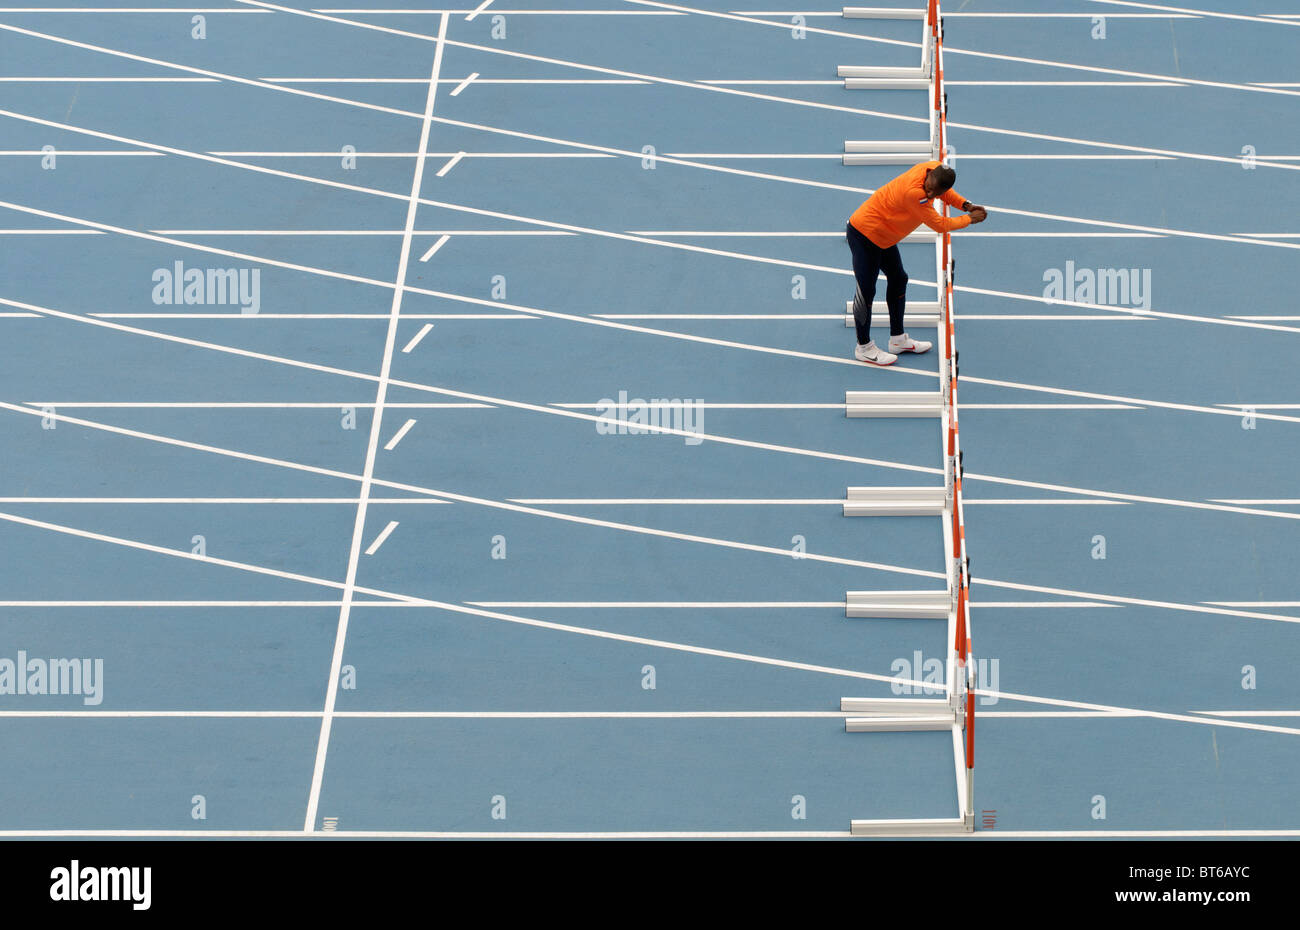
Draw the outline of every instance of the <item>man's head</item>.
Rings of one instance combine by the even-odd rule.
[[[955,182],[955,170],[949,166],[941,164],[925,172],[924,188],[927,198],[934,199],[951,189]]]

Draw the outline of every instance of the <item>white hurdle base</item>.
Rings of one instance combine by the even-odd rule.
[[[896,67],[892,66],[863,66],[841,65],[837,67],[837,77],[849,79],[893,79],[898,80],[907,79],[926,80],[927,76],[922,68],[915,66]]]
[[[845,141],[842,165],[911,165],[930,160],[933,153],[933,146],[929,140],[915,142],[883,140],[879,141]]]
[[[863,141],[845,141],[844,146],[845,153],[894,153],[929,152],[931,148],[931,140],[915,141],[883,140],[867,140]]]
[[[904,321],[908,327],[938,327],[940,311],[938,301],[908,302],[905,308]],[[872,301],[872,328],[888,326],[888,307],[885,301]],[[846,303],[845,327],[850,328],[854,327],[853,308],[853,301],[849,299]]]
[[[899,715],[887,715],[845,718],[845,732],[883,732],[951,730],[954,722],[953,713],[942,714],[905,716]]]
[[[844,88],[850,90],[928,90],[930,86],[929,78],[923,77],[851,77],[844,80]]]
[[[951,716],[952,709],[947,700],[943,699],[909,698],[864,698],[842,697],[840,705],[841,712],[859,712],[872,715],[891,714],[914,715],[920,713],[930,714],[947,713]]]
[[[842,12],[842,18],[908,19],[925,19],[927,15],[927,9],[904,8],[850,7],[843,7]]]
[[[943,395],[937,391],[913,392],[902,392],[880,391],[858,392],[848,391],[845,396],[846,416],[853,418],[900,417],[939,417],[943,415]]]
[[[869,820],[851,820],[851,834],[855,836],[919,836],[959,834],[971,832],[962,818],[945,818],[939,819]]]
[[[883,591],[847,592],[845,596],[846,617],[853,618],[938,619],[948,619],[953,606],[952,596],[945,590],[929,590],[925,591]]]
[[[947,504],[945,486],[931,487],[851,487],[847,489],[843,512],[843,516],[898,516],[939,515],[943,513]]]
[[[893,165],[912,165],[931,160],[931,152],[918,150],[908,152],[884,153],[843,154],[842,159],[842,166]]]
[[[899,139],[867,139],[860,142],[844,142],[844,151],[852,153],[871,152],[930,152],[930,139],[918,140],[918,142],[905,142]]]

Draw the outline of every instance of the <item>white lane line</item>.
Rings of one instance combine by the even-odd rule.
[[[421,198],[419,204],[471,214],[515,221],[561,230],[715,256],[732,258],[764,264],[823,272],[843,276],[851,276],[853,271],[840,267],[819,265],[649,238],[592,228],[572,225],[471,207],[464,205]],[[123,228],[44,210],[7,201],[0,201],[0,206],[14,211],[177,246],[310,273],[382,287],[393,288],[392,283],[366,277],[246,254]],[[392,199],[405,199],[402,195],[321,180],[327,186],[356,190]],[[232,166],[242,167],[266,173],[287,176],[291,173],[231,162]],[[1281,243],[1264,240],[1250,240],[1254,244],[1300,248],[1300,244]],[[406,290],[433,296],[444,296],[440,293],[405,285]],[[916,280],[916,284],[933,286],[934,282]],[[311,177],[298,175],[296,180],[315,181]],[[476,302],[467,298],[452,298]]]
[[[1089,13],[1006,12],[951,12],[944,10],[943,18],[1018,18],[1041,19],[1057,18],[1066,19],[1093,19],[1097,14]],[[791,16],[795,15],[842,18],[843,14],[842,10],[821,12],[813,11],[731,10],[737,15],[756,16]],[[1106,13],[1107,18],[1122,19],[1194,19],[1200,17],[1190,14],[1126,13]]]
[[[1286,25],[1300,25],[1296,23],[1264,16],[1255,16],[1229,13],[1200,9],[1192,9],[1125,0],[1085,0],[1088,2],[1155,10],[1176,14],[1190,14],[1200,17],[1218,18],[1245,21],[1270,23],[1275,24],[1280,22]]]
[[[209,838],[252,839],[299,838],[327,842],[340,837],[360,839],[493,840],[634,840],[819,839],[852,838],[849,830],[836,830],[600,831],[541,832],[495,831],[478,832],[377,830],[291,831],[263,830],[166,830],[64,829],[24,830],[0,830],[0,838],[30,839],[67,838],[137,839],[160,838]],[[1089,838],[1151,838],[1155,839],[1200,838],[1277,838],[1300,837],[1300,829],[1140,830],[1011,830],[997,829],[952,834],[944,839],[970,841],[1014,839]],[[898,838],[912,838],[913,834],[901,831]]]
[[[261,498],[215,497],[195,498],[173,497],[33,497],[0,497],[0,503],[117,504],[197,504],[201,505],[218,504],[258,505],[345,504],[356,505],[360,497],[301,498]],[[378,498],[371,496],[370,501],[377,503],[410,504],[434,503],[445,504],[449,502],[434,499],[405,497],[397,498]]]
[[[642,609],[694,609],[807,608],[844,609],[845,602],[841,600],[824,602],[772,601],[486,601],[465,602],[474,606],[504,608],[572,608],[576,609],[597,608]]]
[[[467,154],[464,152],[458,152],[452,156],[448,162],[436,173],[436,177],[445,177],[460,161]]]
[[[413,350],[434,327],[432,323],[426,323],[412,339],[403,347],[401,351],[408,354]]]
[[[859,713],[851,711],[765,711],[336,711],[335,717],[358,719],[438,720],[449,719],[490,720],[501,719],[524,720],[589,720],[612,719],[643,720],[718,719],[842,719]],[[317,711],[75,710],[0,710],[0,718],[71,719],[193,718],[204,719],[287,719],[320,717]],[[1130,712],[1088,711],[980,711],[981,716],[1012,719],[1031,718],[1134,718],[1142,715]],[[1215,712],[1195,712],[1217,714],[1223,716],[1293,716],[1289,714]]]
[[[249,10],[227,7],[216,8],[162,7],[0,7],[0,13],[139,13],[143,14],[190,13],[210,14],[215,13],[259,13],[268,11]]]
[[[589,85],[630,86],[650,83],[645,81],[616,79],[580,79],[576,78],[556,79],[528,78],[491,78],[479,80],[479,83],[502,85],[538,85],[542,86]],[[271,83],[300,84],[425,84],[422,79],[408,78],[275,78],[267,77],[260,79]],[[444,84],[457,84],[456,79],[450,78],[439,81]]]
[[[260,313],[255,315],[228,312],[209,314],[181,313],[92,313],[87,316],[99,319],[158,319],[178,321],[209,320],[245,320],[288,319],[308,321],[337,320],[362,320],[366,321],[387,320],[386,315],[370,313],[342,314],[282,314]],[[403,320],[462,320],[473,321],[528,320],[537,318],[518,313],[498,314],[439,314],[403,313]],[[4,314],[4,316],[28,317],[41,315],[29,313]],[[417,292],[419,290],[407,287],[408,291]]]
[[[1046,297],[1040,295],[1026,294],[962,285],[954,285],[954,291],[1057,306],[1107,311],[1111,314],[1129,316],[1138,318],[1171,319],[1205,324],[1264,329],[1285,332],[1300,332],[1300,327],[1284,326],[1223,317],[1202,316],[1139,308]]]
[[[419,114],[345,98],[324,95],[218,72],[206,71],[177,63],[148,58],[0,23],[0,29],[71,46],[219,79],[302,95],[331,102],[416,118]],[[651,82],[709,90],[798,105],[834,110],[897,120],[928,124],[928,118],[909,117],[887,112],[817,103],[796,98],[783,98],[697,83],[643,75],[630,75]],[[308,11],[257,2],[262,7],[390,33],[426,41],[435,41],[433,36],[314,14]],[[950,125],[986,132],[1053,139],[1081,144],[1138,151],[1160,151],[1116,144],[1077,140],[964,124],[950,123]],[[570,66],[581,69],[624,75],[628,73],[576,63],[550,59],[465,43],[449,43],[488,52]],[[1164,152],[1173,155],[1238,164],[1239,159],[1190,153]],[[1257,159],[1256,164],[1268,167],[1300,168]],[[238,0],[254,4],[257,0]]]
[[[53,316],[179,343],[368,381],[376,381],[376,376],[242,349],[178,337],[123,325],[90,319],[74,314],[1,298],[0,303],[20,306]],[[968,473],[968,479],[1096,497],[1107,497],[1173,506],[1295,519],[1300,519],[1300,514],[1134,495]],[[941,469],[781,446],[713,434],[705,438],[742,447],[762,449],[928,474],[941,474]],[[500,406],[594,421],[601,420],[598,416],[547,406],[469,394],[412,382],[393,380],[398,386]],[[60,416],[59,418],[96,428],[168,442],[173,440]],[[42,415],[41,410],[0,402],[0,408],[37,416]],[[654,431],[685,436],[688,432],[665,427],[653,427]],[[191,443],[190,448],[201,448],[222,454],[245,455]],[[1234,412],[1206,407],[1212,412],[1239,415]],[[406,486],[391,484],[387,486],[409,490]],[[1267,418],[1279,415],[1257,414],[1257,417]],[[352,476],[326,470],[327,474]],[[288,463],[288,467],[299,467],[294,463]]]
[[[419,262],[427,262],[436,252],[440,250],[451,237],[444,234],[420,257]]]
[[[482,0],[482,2],[469,14],[464,19],[468,22],[474,20],[477,16],[493,2],[493,0]]]
[[[420,155],[416,160],[398,266],[396,274],[371,427],[360,488],[360,499],[353,528],[347,572],[343,589],[343,604],[340,611],[318,744],[303,829],[308,832],[314,829],[340,679],[342,662],[358,568],[360,548],[365,527],[369,496],[373,480],[384,407],[388,389],[396,337],[409,261],[429,138],[449,14],[443,13],[440,18],[438,38],[431,71],[418,148]],[[367,555],[371,555],[398,524],[394,520],[367,549]]]
[[[678,153],[664,153],[656,156],[656,163],[670,164],[716,172],[823,189],[871,195],[873,189],[763,172],[751,171],[733,167],[692,160]],[[628,158],[643,159],[645,153],[508,129],[444,117],[435,117],[435,122],[492,134],[580,149],[583,153]],[[719,155],[711,157],[732,157]]]
[[[384,447],[385,451],[392,451],[406,434],[417,422],[415,419],[407,419],[403,425]]]
[[[1057,404],[1051,403],[1027,404],[1000,403],[972,404],[962,403],[960,409],[1021,410],[1133,409],[1146,409],[1140,406],[1129,404]],[[746,410],[761,409],[846,409],[844,403],[732,403],[698,402],[691,405],[699,409],[742,409]],[[681,402],[665,401],[648,401],[629,403],[552,403],[551,406],[567,409],[674,409],[681,406]],[[48,402],[47,406],[59,406],[53,402]]]
[[[594,235],[747,260],[847,275],[852,273],[841,268],[830,268],[705,248],[684,243],[677,243],[585,227],[570,226],[522,216],[481,210],[465,206],[429,200],[421,200],[421,204],[474,214],[543,226],[553,230]],[[178,155],[292,179],[394,199],[405,199],[401,194],[272,169],[113,135],[16,113],[0,109],[0,115],[55,128],[152,148]],[[1300,244],[1248,237],[1234,237],[1152,227],[1143,227],[997,207],[1001,212],[1057,221],[1072,222],[1152,233],[1241,242],[1277,247],[1300,248]],[[641,158],[641,153],[586,145],[566,140],[496,129],[492,127],[435,117],[435,121],[457,126],[529,138],[533,140],[588,149],[598,149],[605,153]],[[687,166],[754,177],[762,179],[813,185],[870,194],[872,189],[803,181],[779,175],[751,172],[683,160],[673,160]],[[59,215],[26,208],[26,212],[78,222]],[[105,230],[120,231],[102,224],[88,224]],[[1265,325],[1227,322],[1226,325]],[[661,156],[659,160],[668,161],[667,157]]]
[[[1173,82],[1199,87],[1291,95],[1300,95],[1298,91],[1246,83],[1219,82],[1165,74],[1152,73],[1077,64],[1068,62],[1008,55],[944,46],[944,54],[964,55],[980,58],[1064,69],[1116,75],[1126,77]]]
[[[1105,505],[1112,505],[1129,506],[1131,502],[1125,501],[1098,499],[1018,499],[973,499],[963,496],[961,503],[965,505],[997,505],[1002,506],[1031,505],[1084,505],[1088,506]]]
[[[365,555],[370,556],[375,554],[400,523],[397,521],[390,521],[365,551]],[[348,607],[351,603],[345,598],[343,607]]]
[[[617,498],[611,499],[589,498],[544,498],[540,499],[510,498],[512,502],[524,504],[581,506],[590,505],[696,505],[700,506],[731,505],[766,506],[788,505],[815,506],[842,506],[845,499],[673,499]],[[973,499],[963,496],[963,504],[1012,506],[1019,505],[1130,505],[1131,502],[1114,500],[1062,498],[1058,499],[1032,499],[1024,498],[1002,499]]]
[[[640,313],[636,314],[594,314],[594,318],[617,320],[715,320],[738,321],[771,320],[797,320],[818,321],[842,319],[843,315],[827,314],[663,314]],[[955,319],[990,321],[1090,321],[1125,322],[1146,320],[1152,318],[1144,316],[1118,316],[1070,314],[1017,315],[1007,314],[958,314],[954,315]],[[527,317],[515,315],[512,319],[527,319]],[[241,314],[224,314],[231,317],[245,316]]]
[[[833,409],[844,410],[846,405],[842,403],[731,403],[697,402],[692,405],[701,409]],[[663,408],[672,409],[681,406],[681,402],[655,400],[657,401],[618,403],[553,403],[552,406],[568,409],[659,409]]]
[[[533,15],[560,16],[674,16],[679,14],[654,11],[632,11],[601,9],[555,9],[549,10],[529,9],[499,10],[495,12],[514,16]],[[436,15],[444,11],[453,14],[465,13],[464,9],[405,8],[391,9],[319,8],[313,8],[311,12],[324,13],[338,13],[360,15]],[[1140,14],[1114,14],[1119,16]]]
[[[855,712],[818,710],[814,711],[336,711],[335,717],[358,719],[396,719],[425,720],[458,719],[482,720],[503,719],[537,720],[632,719],[657,720],[702,719],[836,719],[853,716]],[[75,710],[7,711],[0,710],[0,718],[103,718],[112,719],[135,718],[256,718],[273,719],[312,718],[321,716],[319,711],[180,711],[134,710],[80,711]],[[1086,716],[1133,716],[1126,714],[1090,714]],[[1028,715],[1034,712],[1017,712],[1017,716]]]
[[[540,509],[406,484],[375,479],[376,484],[405,491],[429,494],[450,500],[530,514],[562,521],[739,550],[778,555],[784,558],[789,556],[789,550],[712,537],[694,535]],[[33,416],[52,416],[61,421],[178,446],[315,473],[358,480],[358,476],[318,467],[155,435],[0,402],[0,407]],[[1300,621],[1297,617],[1199,605],[1126,597],[983,579],[976,583],[1003,588],[1110,602],[1292,623]],[[802,557],[815,561],[888,571],[915,576],[947,580],[944,573],[826,555],[807,553]],[[49,528],[55,525],[0,513],[0,519]],[[1177,502],[1180,506],[1231,509],[1188,502]],[[913,470],[935,472],[939,469],[896,465]],[[1287,517],[1300,519],[1300,514],[1287,513]],[[157,551],[170,552],[160,547],[149,547]],[[358,587],[364,594],[376,592]],[[1136,495],[1114,495],[1134,499]]]
[[[998,602],[992,601],[973,601],[969,602],[972,608],[994,608],[998,609],[1019,608],[1031,609],[1054,608],[1118,608],[1118,604],[1087,601],[1051,601],[1041,602],[1019,601]]]
[[[1127,144],[1111,143],[1088,139],[993,127],[979,124],[970,124],[947,120],[947,126],[972,131],[1023,138],[1028,138],[1077,145],[1197,160],[1240,165],[1242,157],[1220,156],[1176,150],[1167,150]],[[1256,164],[1266,164],[1270,167],[1296,170],[1299,166],[1289,165],[1279,161],[1263,161],[1257,160]]]
[[[456,97],[475,80],[480,76],[478,72],[473,72],[462,81],[451,91],[450,96]]]
[[[844,235],[843,231],[792,231],[782,230],[748,231],[726,230],[647,230],[633,229],[624,232],[636,235],[674,237],[785,238],[814,238],[841,239]],[[990,232],[973,231],[968,227],[961,231],[962,237],[1022,238],[1166,238],[1163,234],[1145,233],[1072,231],[1060,232],[1010,232],[1006,231]],[[903,244],[923,244],[936,242],[937,237],[927,232],[913,240],[912,236],[906,237]],[[862,189],[862,193],[870,193],[869,189]],[[167,232],[163,230],[152,230],[156,232]],[[1130,156],[1117,156],[1125,159]],[[506,234],[512,231],[501,231]]]
[[[1222,503],[1245,504],[1264,504],[1287,505],[1300,505],[1300,499],[1290,498],[1272,498],[1268,499],[1211,499],[1217,502]]]
[[[1239,409],[1225,408],[1169,402],[1123,396],[1080,391],[1036,385],[1032,387],[1027,387],[1018,383],[972,376],[962,376],[966,382],[992,386],[1010,388],[1020,387],[1038,392],[1116,402],[1137,404],[1146,407],[1215,414],[1239,418],[1243,414]],[[1255,413],[1256,419],[1264,418],[1286,422],[1300,422],[1300,417],[1293,417],[1280,414]]]
[[[376,376],[180,337],[87,318],[78,315],[0,297],[0,303],[37,311],[49,315],[175,342],[324,372],[373,381]],[[969,475],[975,479],[1016,486],[1123,499],[1191,508],[1299,519],[1300,514],[1233,507],[1225,505],[1130,495],[991,476]],[[734,445],[925,473],[939,473],[939,469],[776,445],[711,434],[704,438]],[[393,380],[400,386],[478,402],[599,422],[598,416],[546,406],[478,395],[411,382]],[[972,381],[993,385],[1122,402],[1128,401],[1146,405],[1234,416],[1240,415],[1236,410],[1173,404],[1134,398],[1089,394],[1082,392],[967,377]],[[668,435],[688,435],[687,431],[659,426],[650,429]],[[1277,414],[1257,413],[1256,418],[1296,421],[1300,419]],[[37,415],[41,412],[8,404],[0,404],[4,408]],[[699,341],[744,347],[744,344],[690,337]],[[935,378],[934,373],[902,369],[906,373],[924,374]],[[653,333],[663,332],[635,327],[628,328]],[[749,347],[759,351],[769,351],[764,347]],[[610,323],[613,327],[627,325]]]
[[[220,83],[217,78],[146,77],[98,77],[34,76],[20,77],[6,76],[0,78],[0,83]]]
[[[180,343],[372,381],[375,376],[199,341],[102,321],[0,297],[0,303],[59,317]],[[997,381],[967,376],[969,381],[1003,387],[1094,399],[1240,417],[1240,412],[1231,409],[1178,404],[1128,397],[1096,394],[1049,387]],[[580,317],[548,311],[532,310],[539,315],[570,319],[579,322],[595,323],[652,334],[773,354],[811,358],[844,364],[857,364],[851,360],[751,345]],[[601,417],[545,406],[492,398],[410,382],[393,381],[400,386],[475,401],[597,421]],[[937,472],[933,469],[807,450],[803,450],[709,434],[705,438],[736,445],[809,455],[818,457],[920,471]],[[1253,511],[1216,505],[1185,502],[1179,505],[1300,519],[1300,515],[1270,511]],[[1061,486],[988,477],[983,480],[1076,493],[1076,489]],[[406,287],[407,290],[476,303],[501,306],[501,302]],[[1300,417],[1258,412],[1256,418],[1300,423]],[[937,378],[937,373],[910,369],[885,369],[898,373]],[[654,427],[653,431],[671,435],[689,435],[685,432],[664,427]],[[1149,498],[1148,502],[1163,503],[1165,499]],[[528,309],[506,304],[513,309]]]
[[[451,44],[473,50],[584,70],[618,75],[673,86],[681,86],[744,96],[771,102],[872,116],[898,121],[929,124],[928,118],[912,117],[891,113],[752,92],[714,85],[678,80],[635,72],[629,72],[560,59],[545,57],[463,42],[452,42]],[[948,125],[997,134],[1054,139],[1108,148],[1203,159],[1225,163],[1240,164],[1240,158],[1184,153],[1111,143],[1104,143],[1047,136],[1010,130],[956,123],[949,121]],[[1300,95],[1298,91],[1287,91],[1249,85],[1226,85],[1250,90]],[[1257,159],[1256,164],[1300,170],[1300,166],[1286,165],[1273,162],[1264,162]],[[1168,78],[1160,75],[1137,75],[1145,77]],[[1059,67],[1077,67],[1089,70],[1095,69],[1060,64]],[[772,24],[788,30],[789,24]],[[973,55],[981,55],[985,53],[969,52]],[[1182,83],[1197,83],[1189,80]],[[1024,59],[1032,63],[1036,60]]]
[[[1065,87],[1118,87],[1122,88],[1141,87],[1186,87],[1189,86],[1180,82],[1151,80],[1139,81],[1028,81],[1024,80],[1002,81],[969,81],[951,80],[944,79],[944,86],[1006,86]],[[962,155],[964,161],[972,156]]]
[[[42,521],[7,513],[0,512],[0,521],[95,541],[107,543],[150,553],[170,556],[222,567],[241,570],[282,579],[341,590],[344,586],[342,582],[206,555],[193,553],[187,550],[177,550],[129,539],[84,530],[74,527]],[[411,599],[397,596],[398,601]],[[377,595],[384,598],[389,595]]]
[[[899,682],[921,686],[927,683],[897,677],[696,646],[569,625],[480,609],[458,604],[435,601],[355,586],[357,591],[470,615],[528,626],[717,657],[872,681]],[[113,543],[131,548],[232,567],[339,588],[345,586],[337,582],[270,569],[157,546],[0,512],[0,520],[85,538]],[[1138,716],[1182,722],[1207,723],[1206,718],[980,689],[976,689],[976,694],[1032,703],[1086,710],[1132,712]],[[1225,721],[1218,724],[1237,728],[1300,735],[1300,730],[1277,726]],[[1198,610],[1209,613],[1235,613],[1221,608],[1176,605],[1178,609]],[[946,578],[943,574],[894,567],[897,571]],[[1118,602],[1132,602],[1136,600],[1105,595],[1088,595],[1095,598]],[[810,554],[805,557],[846,563],[850,561]],[[1028,586],[988,581],[984,583],[1024,589]],[[298,466],[304,470],[327,471],[311,466]],[[1267,617],[1272,615],[1236,613],[1243,616]],[[766,548],[729,543],[734,546],[753,549]],[[1053,593],[1078,594],[1050,589],[1039,589]],[[1300,622],[1300,618],[1276,617],[1291,622]],[[448,494],[453,499],[475,500]],[[771,550],[787,557],[786,550]],[[1158,606],[1163,602],[1137,602]],[[865,567],[876,567],[871,563],[858,562]],[[322,714],[323,722],[330,719],[327,714]],[[662,531],[644,531],[663,535]]]
[[[243,608],[254,607],[277,608],[296,607],[313,608],[342,606],[342,600],[303,600],[293,601],[265,600],[41,600],[0,600],[0,607],[25,608],[134,608],[227,607]],[[1061,601],[1039,602],[1014,601],[970,603],[972,608],[1042,608],[1063,607],[1112,608],[1120,605],[1081,601]],[[669,602],[529,602],[544,607],[630,607],[663,608],[689,606],[683,603]],[[759,602],[731,603],[703,602],[705,607],[787,607],[843,609],[844,601],[830,602]],[[397,607],[408,608],[425,606],[418,603],[405,601],[362,601],[353,599],[353,607]],[[474,606],[507,606],[523,602],[465,602]],[[371,497],[373,504],[382,501]]]
[[[1129,71],[1047,60],[980,52],[945,46],[944,53],[962,54],[985,58],[1035,64],[1046,66],[1195,85],[1243,90],[1279,92],[1274,89],[1256,87],[1248,84],[1237,84],[1199,80],[1178,76]],[[625,0],[631,3],[698,15],[724,18],[756,25],[760,25],[789,30],[790,24],[734,14],[723,13],[647,0]],[[859,39],[882,44],[919,46],[919,43],[906,43],[858,34],[806,27],[808,31]],[[1093,0],[1093,2],[1122,2],[1122,0]],[[1189,12],[1181,9],[1174,12]]]
[[[1293,717],[1300,716],[1300,711],[1294,710],[1235,711],[1218,711],[1198,710],[1191,713],[1230,717]]]
[[[1045,322],[1068,321],[1090,321],[1129,322],[1149,320],[1154,318],[1143,315],[1115,316],[1077,314],[1052,314],[1030,315],[1000,314],[960,314],[954,314],[955,319],[961,319],[987,321],[1041,321]]]
[[[374,478],[374,483],[409,492],[429,494],[454,501],[548,518],[560,521],[737,550],[789,557],[789,550],[719,538],[689,534],[541,509]],[[975,583],[1014,590],[1174,610],[1294,623],[1300,623],[1300,617],[1115,595],[1001,581],[982,578]],[[49,416],[61,421],[192,449],[314,473],[359,480],[359,476],[314,466],[174,439],[0,402],[0,407],[33,416]],[[892,572],[911,576],[947,580],[946,573],[806,552],[802,557],[813,561]],[[0,513],[0,519],[110,541],[116,538],[62,527],[48,523]],[[127,545],[172,554],[172,550],[127,541]],[[514,622],[539,624],[543,622],[499,615],[491,615]],[[389,596],[387,592],[355,586],[362,593]],[[1188,502],[1176,502],[1180,506],[1228,509]],[[450,610],[462,609],[442,602],[421,601]],[[898,465],[912,470],[934,472],[938,469]],[[422,599],[393,595],[403,600],[416,601]],[[1288,514],[1283,516],[1300,519],[1300,514]],[[343,587],[335,582],[328,582],[332,587]],[[1133,499],[1136,495],[1117,495]]]
[[[174,62],[151,58],[12,25],[0,23],[0,31],[6,31],[63,45],[207,77],[272,90],[276,90],[304,97],[396,115],[418,118],[421,114],[347,98],[342,98],[256,80],[226,73],[211,71]],[[433,41],[433,36],[425,36],[426,40]]]
[[[474,606],[497,608],[568,608],[578,609],[599,608],[638,609],[730,609],[807,608],[844,610],[845,601],[822,602],[772,601],[741,602],[737,601],[547,601],[487,601],[465,602]],[[1024,608],[1065,607],[1115,607],[1119,605],[1082,601],[1052,601],[1048,602],[991,602],[971,603],[971,607]]]
[[[1297,246],[1291,243],[1279,243],[1256,237],[1224,236],[1157,227],[1140,226],[1061,215],[1030,212],[988,205],[1001,213],[1064,222],[1074,222],[1120,230],[1258,244]],[[949,121],[948,125],[972,130],[1114,149],[1228,163],[1239,166],[1240,158],[1204,155],[1180,151],[1153,149],[1080,139],[957,123]],[[436,116],[435,122],[496,134],[639,159],[644,157],[643,153],[584,143],[566,139],[523,132]],[[875,191],[870,188],[833,184],[767,173],[746,171],[739,169],[659,155],[657,161],[697,168],[807,186],[848,191],[869,195]],[[1290,165],[1279,162],[1268,162],[1269,166],[1300,171],[1300,165]],[[891,114],[880,114],[873,111],[857,111],[864,114],[896,119],[902,118]],[[1265,163],[1257,159],[1256,165]]]
[[[274,608],[297,607],[340,607],[342,600],[275,601],[239,600],[205,601],[178,600],[174,601],[107,600],[89,601],[49,601],[0,601],[0,607],[39,608],[43,607],[62,608],[103,608],[107,607],[138,608],[215,607],[233,607],[238,608],[259,607]],[[354,606],[397,606],[406,607],[419,606],[405,602],[354,601]]]
[[[843,498],[829,499],[757,499],[735,498],[509,498],[510,502],[534,505],[686,505],[709,506],[734,505],[757,506],[841,506],[845,502]],[[1127,501],[1079,499],[1070,498],[1048,499],[1017,498],[1011,499],[973,499],[963,496],[963,504],[1030,505],[1129,505]]]
[[[1091,410],[1146,409],[1139,406],[1128,404],[1021,404],[999,403],[980,404],[962,403],[960,409],[1001,410]]]
[[[144,409],[338,409],[344,407],[353,407],[367,409],[377,406],[372,402],[361,402],[346,400],[335,402],[135,402],[99,401],[89,402],[25,401],[26,405],[38,407],[75,408]],[[390,402],[385,404],[385,409],[490,409],[490,405],[474,403],[406,402]],[[167,498],[178,500],[183,498]],[[845,405],[830,405],[841,407]]]
[[[1132,155],[1093,154],[991,153],[964,153],[961,157],[963,162],[974,160],[1071,160],[1138,161],[1177,160],[1172,156],[1138,154]],[[777,160],[814,160],[837,161],[844,156],[834,153],[690,153],[664,152],[658,159]],[[599,159],[616,157],[610,154],[579,152],[465,152],[466,157],[489,159]],[[239,151],[211,150],[206,154],[239,158],[338,158],[338,152],[303,151]],[[87,150],[59,150],[59,156],[105,157],[122,156],[144,157],[161,155],[160,151],[144,150]],[[416,157],[414,152],[382,152],[360,151],[356,155],[368,158],[406,159]],[[0,156],[33,158],[42,154],[40,150],[0,150]],[[1260,237],[1294,238],[1296,234],[1262,234],[1238,233],[1234,235],[1255,235]],[[1258,158],[1274,160],[1297,160],[1298,156],[1262,155]],[[791,182],[813,186],[814,182],[804,178],[782,178]],[[450,157],[455,154],[430,152],[428,157]],[[979,231],[984,236],[998,235],[991,231]],[[814,235],[833,236],[838,234],[831,232]],[[762,232],[749,235],[768,235]]]
[[[1300,607],[1300,601],[1260,601],[1204,601],[1201,603],[1211,604],[1216,606],[1249,607]]]

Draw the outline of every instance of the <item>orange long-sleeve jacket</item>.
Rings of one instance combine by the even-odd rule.
[[[950,218],[943,217],[934,208],[924,189],[925,172],[940,165],[940,161],[928,161],[916,165],[875,191],[850,217],[849,223],[881,249],[895,245],[923,223],[940,234],[970,226],[970,217],[966,215]],[[965,199],[951,188],[938,198],[959,210]]]

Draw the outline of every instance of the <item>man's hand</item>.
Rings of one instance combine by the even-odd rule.
[[[982,222],[987,219],[987,212],[984,207],[976,205],[970,205],[968,212],[972,224],[976,224]]]

